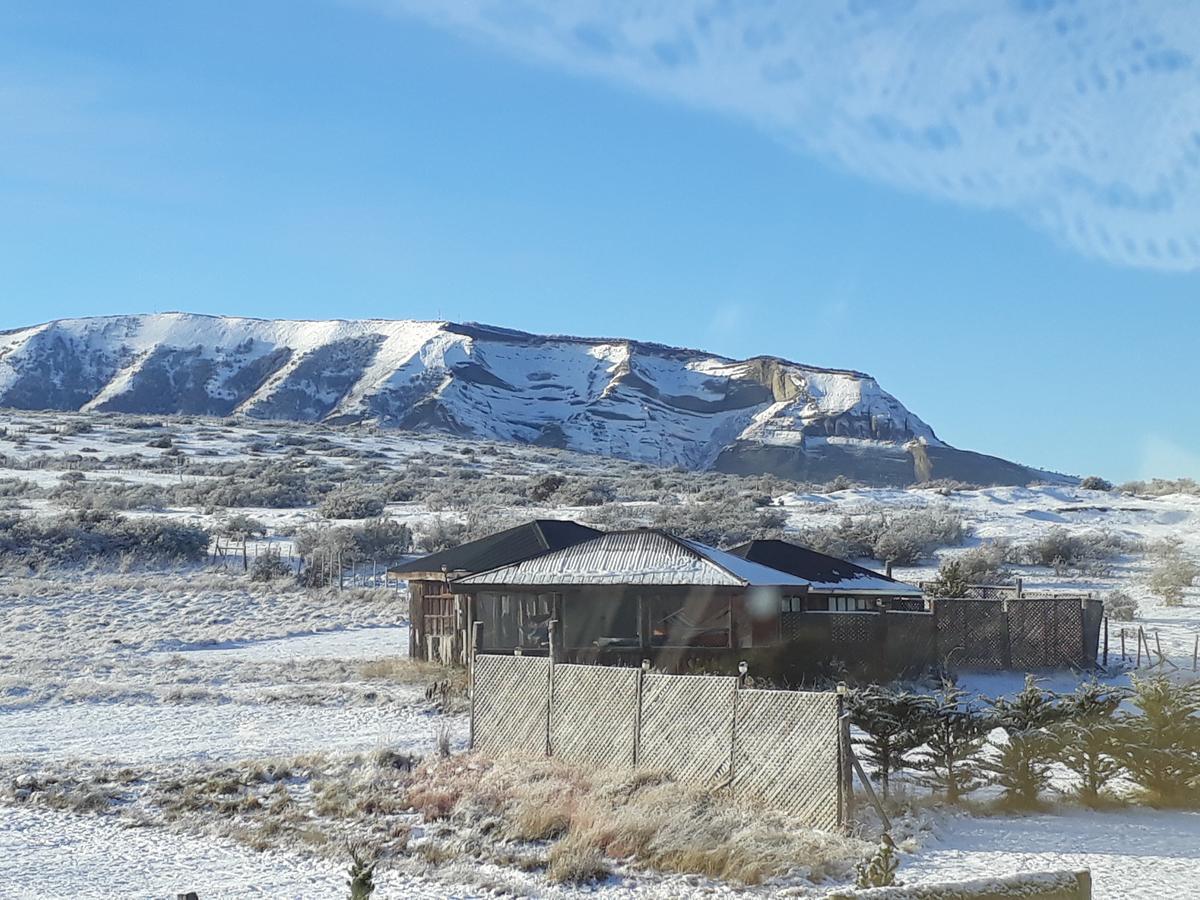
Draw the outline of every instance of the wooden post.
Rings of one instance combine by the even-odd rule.
[[[1198,663],[1200,660],[1200,633],[1197,633],[1194,640],[1193,661],[1193,672],[1197,672]]]
[[[839,723],[839,733],[841,768],[839,781],[840,809],[842,816],[841,826],[848,831],[852,826],[854,808],[852,766],[852,756],[849,714],[845,708],[846,685],[840,682],[837,687],[837,712]]]
[[[1107,616],[1104,616],[1103,621],[1104,630],[1103,655],[1103,665],[1106,669],[1108,666],[1109,650],[1109,621]]]
[[[1140,668],[1141,663],[1142,645],[1142,629],[1139,625],[1136,637],[1137,637],[1137,659],[1135,664],[1135,668]]]
[[[473,637],[470,655],[468,684],[470,709],[469,736],[468,748],[473,750],[475,743],[476,663],[476,656],[478,649],[482,622],[474,622]]]
[[[1126,630],[1123,626],[1120,633],[1121,645],[1121,657],[1123,662],[1127,659],[1126,644]]]
[[[247,539],[245,536],[242,537],[242,551],[243,571],[248,571]]]
[[[557,621],[551,618],[548,622],[548,635],[549,649],[548,658],[547,713],[545,739],[545,755],[548,757],[552,755],[551,726],[554,713],[554,677],[556,646],[556,631]]]

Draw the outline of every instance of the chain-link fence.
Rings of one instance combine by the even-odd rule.
[[[847,771],[839,698],[832,692],[744,690],[733,677],[650,674],[634,668],[555,664],[545,657],[477,655],[472,674],[472,745],[485,752],[516,751],[547,754],[593,768],[636,766],[665,772],[682,782],[728,791],[735,799],[779,809],[811,827],[833,829],[844,823]]]

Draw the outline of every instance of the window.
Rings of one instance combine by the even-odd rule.
[[[796,596],[786,596],[781,599],[781,613],[798,613],[804,611],[804,598]]]
[[[875,604],[872,598],[867,597],[835,596],[830,598],[830,611],[841,612],[857,612],[875,610]]]

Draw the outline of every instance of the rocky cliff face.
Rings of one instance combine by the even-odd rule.
[[[816,368],[769,357],[737,361],[700,352],[627,340],[542,336],[479,325],[409,321],[276,321],[170,313],[63,320],[0,334],[0,406],[45,410],[87,410],[151,414],[189,414],[348,423],[368,421],[399,429],[430,430],[552,446],[661,464],[742,472],[775,472],[803,479],[824,480],[840,474],[874,484],[907,484],[915,480],[913,446],[920,443],[932,466],[932,475],[989,483],[1025,483],[1046,473],[947,446],[927,425],[864,373]]]

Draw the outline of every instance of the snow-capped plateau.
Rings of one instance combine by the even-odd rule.
[[[365,422],[396,429],[430,431],[556,447],[658,464],[746,473],[768,472],[816,482],[840,475],[877,485],[903,485],[932,477],[990,484],[1022,484],[1051,477],[1045,472],[949,446],[930,427],[865,373],[814,367],[766,356],[740,360],[634,340],[543,336],[483,325],[411,320],[291,321],[167,313],[58,320],[0,334],[0,406],[21,409],[207,415],[347,424]]]

